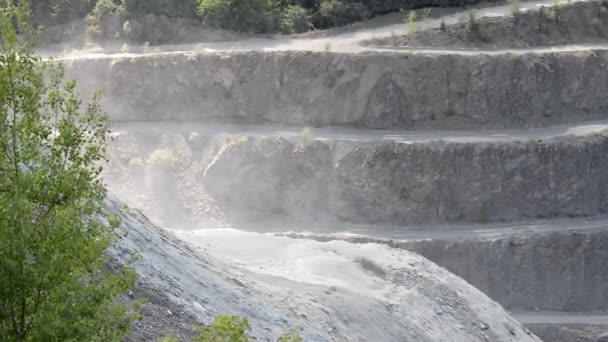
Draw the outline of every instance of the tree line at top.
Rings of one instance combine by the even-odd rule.
[[[340,26],[367,19],[375,15],[401,10],[431,6],[456,6],[480,1],[478,0],[31,0],[33,16],[36,23],[50,25],[67,22],[74,19],[82,18],[89,14],[99,15],[112,12],[117,12],[126,17],[144,16],[148,14],[163,15],[170,18],[180,18],[199,19],[203,25],[235,31],[255,33],[282,33],[287,34],[304,32],[315,29],[324,29]]]

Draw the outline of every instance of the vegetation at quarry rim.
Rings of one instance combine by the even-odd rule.
[[[379,14],[428,6],[460,6],[462,2],[451,0],[430,1],[426,0],[172,0],[169,5],[158,0],[139,1],[135,0],[32,0],[33,17],[38,24],[49,26],[65,23],[88,16],[89,25],[94,33],[111,38],[118,36],[125,38],[132,38],[138,35],[134,26],[137,21],[149,14],[158,15],[174,18],[198,20],[202,26],[245,32],[260,33],[278,32],[287,34],[304,32],[315,29],[323,29],[340,26],[367,19]],[[121,24],[118,28],[118,32],[113,28],[108,31],[104,24],[115,20],[111,18],[120,18]],[[469,0],[465,2],[474,4],[475,0]]]

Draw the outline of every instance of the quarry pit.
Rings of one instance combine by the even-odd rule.
[[[259,339],[270,340],[281,328],[301,326],[306,341],[608,341],[608,29],[605,2],[580,1],[554,8],[551,3],[530,1],[513,15],[506,4],[491,4],[478,11],[479,21],[473,33],[467,31],[466,11],[428,19],[414,38],[394,32],[406,32],[403,24],[313,38],[267,38],[240,42],[166,46],[155,52],[73,51],[56,56],[86,96],[100,88],[104,94],[103,104],[116,124],[104,177],[112,197],[107,206],[122,215],[130,232],[116,254],[139,247],[151,266],[137,265],[142,293],[161,298],[150,305],[182,313],[184,320],[207,323],[214,314],[225,312],[248,316]]]

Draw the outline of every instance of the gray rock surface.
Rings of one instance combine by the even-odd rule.
[[[263,199],[256,208],[268,212],[279,210],[288,215],[293,212],[317,216],[324,214],[354,223],[391,224],[421,223],[450,221],[481,222],[564,216],[582,216],[603,213],[608,207],[608,181],[606,173],[608,141],[602,133],[594,136],[530,142],[469,144],[461,143],[402,144],[393,142],[335,147],[332,162],[328,162],[328,148],[319,143],[307,148],[311,153],[299,155],[289,154],[296,146],[284,139],[269,138],[256,142],[251,137],[248,144],[228,148],[231,153],[219,152],[203,174],[203,180],[212,195],[242,197],[231,204],[244,208],[256,198]],[[275,149],[273,159],[264,159],[268,150],[252,148],[265,145]],[[298,198],[307,203],[306,210],[283,198]],[[330,191],[316,190],[309,192],[305,189],[323,189],[328,186]],[[280,160],[276,158],[280,151],[286,151]],[[300,164],[315,165],[308,170]]]
[[[345,275],[362,277],[359,285],[374,284],[364,292],[353,292],[349,284],[329,286],[318,279],[310,281],[268,274],[262,270],[254,271],[242,264],[231,263],[212,247],[194,243],[187,244],[154,225],[141,214],[127,209],[118,202],[108,199],[108,209],[122,216],[125,233],[111,252],[120,260],[127,261],[137,252],[138,258],[135,267],[144,297],[149,293],[156,294],[185,316],[190,315],[196,322],[209,323],[213,316],[222,313],[247,317],[252,325],[252,331],[259,341],[275,340],[280,333],[288,328],[301,327],[303,338],[312,341],[444,341],[531,342],[540,340],[520,325],[497,304],[467,283],[425,259],[410,252],[389,249],[380,245],[374,247],[378,254],[369,257],[375,263],[384,269],[383,275],[367,273],[366,268]],[[255,238],[278,246],[296,243],[300,252],[310,249],[312,254],[307,257],[316,262],[315,251],[332,250],[337,259],[325,258],[326,267],[362,268],[359,255],[366,252],[353,245],[341,242],[325,244],[259,235]],[[248,240],[233,240],[252,247]]]
[[[520,235],[492,240],[479,240],[473,239],[461,241],[432,240],[428,241],[415,241],[404,243],[395,243],[393,246],[407,249],[419,253],[458,275],[509,309],[528,310],[575,311],[588,312],[608,310],[608,268],[605,263],[608,257],[608,231],[592,231],[590,232],[568,232],[544,234]]]
[[[472,144],[364,144],[348,142],[326,143],[319,140],[305,145],[299,139],[261,138],[237,136],[215,138],[196,134],[158,136],[152,131],[146,134],[121,134],[113,141],[111,164],[107,169],[110,189],[119,191],[121,196],[152,214],[162,216],[163,212],[158,206],[176,205],[184,210],[179,217],[161,217],[160,223],[164,221],[180,227],[192,227],[213,217],[232,223],[244,210],[250,210],[267,219],[271,214],[279,214],[284,219],[321,220],[330,218],[332,213],[349,214],[348,220],[372,223],[388,210],[428,214],[430,220],[437,220],[436,202],[414,206],[411,198],[390,199],[390,194],[402,191],[401,184],[417,184],[423,188],[434,178],[436,166],[428,160],[447,160],[459,170],[460,158],[428,157],[444,149],[475,151]],[[417,252],[462,277],[505,306],[516,309],[565,310],[595,311],[608,308],[608,299],[605,295],[608,276],[602,260],[607,260],[606,231],[520,235],[487,239],[446,240],[441,238],[390,245]],[[480,187],[480,192],[487,196],[484,185],[466,177],[486,169],[497,176],[487,178],[487,184],[497,184],[505,189],[490,196],[505,209],[508,204],[528,211],[542,210],[547,202],[555,201],[563,207],[588,205],[573,194],[579,191],[587,195],[592,208],[599,203],[594,194],[602,191],[603,178],[594,174],[595,167],[604,168],[601,156],[606,154],[595,148],[604,144],[602,135],[588,137],[566,138],[542,142],[490,144],[476,145],[478,153],[464,154],[468,167],[451,176],[455,184],[465,184],[470,188]],[[138,176],[128,169],[129,161],[139,156],[144,159],[157,148],[171,149],[182,166],[175,169],[175,189],[150,195],[133,185]],[[542,182],[521,183],[523,190],[516,185],[523,181],[513,177],[502,180],[505,175],[502,164],[511,165],[508,156],[522,148],[532,155],[524,159],[535,162],[531,164],[520,162],[511,172],[534,175],[533,169],[548,177],[549,191]],[[336,177],[341,174],[351,177],[360,173],[366,183],[346,182],[341,186],[345,194],[342,201],[336,202],[335,191]],[[455,187],[446,187],[464,208],[480,208],[476,201],[465,202],[471,192]],[[362,164],[371,169],[367,162],[376,163],[377,172],[369,174],[358,169]],[[430,177],[401,177],[398,170],[404,167],[405,171]],[[352,194],[368,192],[382,197],[363,199]],[[352,208],[350,212],[332,207],[336,203]],[[518,196],[507,195],[511,187],[518,189]],[[420,165],[402,157],[414,158],[417,152]],[[569,169],[564,165],[579,165],[582,169]],[[599,183],[581,183],[577,177]],[[385,191],[374,191],[371,187],[379,187]]]
[[[312,141],[301,139],[202,136],[165,133],[157,136],[119,135],[105,177],[121,197],[160,217],[160,222],[185,230],[176,233],[182,241],[111,199],[107,207],[123,216],[125,233],[112,252],[123,261],[138,253],[138,295],[156,299],[145,308],[154,319],[167,308],[169,317],[144,321],[133,338],[154,338],[166,330],[190,335],[192,327],[182,322],[208,323],[219,312],[248,317],[259,340],[273,340],[286,328],[302,327],[305,339],[315,341],[538,341],[534,336],[470,283],[510,308],[534,310],[606,310],[606,234],[602,232],[565,232],[510,236],[506,238],[391,242],[368,239],[364,245],[331,240],[315,241],[221,229],[190,231],[200,219],[247,220],[253,213],[265,218],[275,215],[292,220],[388,224],[509,221],[530,218],[588,216],[607,212],[607,133],[540,140],[454,142]],[[91,55],[62,59],[69,75],[78,76],[85,94],[101,85],[106,94],[105,104],[117,120],[218,120],[323,126],[334,125],[377,128],[438,129],[469,129],[537,127],[605,118],[608,112],[608,54],[601,46],[585,52],[445,53],[411,53],[203,52],[150,52],[146,45],[142,54]],[[605,7],[593,4],[576,12],[561,8],[552,20],[549,13],[531,14],[476,28],[476,36],[437,38],[488,46],[487,38],[503,38],[494,44],[522,46],[569,42],[604,36]],[[116,31],[129,26],[137,39],[155,42],[198,35],[193,21],[173,18],[187,15],[179,2],[131,0],[130,6],[162,5],[162,12],[113,21]],[[587,339],[586,331],[562,328],[558,331],[537,327],[546,339]],[[157,148],[170,152],[170,167],[161,169],[146,160]],[[437,262],[441,267],[410,251],[414,250]],[[280,44],[278,39],[256,47]],[[521,41],[512,37],[527,34]],[[468,283],[448,271],[461,275]]]
[[[324,141],[301,142],[299,138],[248,137],[238,136],[231,139],[207,137],[205,146],[194,148],[180,135],[167,135],[151,146],[145,135],[125,135],[115,142],[125,141],[124,148],[114,148],[106,179],[111,189],[127,200],[137,196],[132,185],[140,178],[149,178],[153,170],[143,165],[143,176],[128,165],[135,151],[144,162],[154,149],[168,148],[181,164],[165,177],[150,177],[167,186],[160,189],[152,183],[138,189],[145,198],[135,198],[135,204],[149,203],[148,210],[158,203],[176,205],[170,213],[179,213],[178,208],[187,208],[183,215],[201,218],[229,213],[231,218],[251,219],[252,215],[262,217],[273,215],[303,221],[342,221],[365,224],[411,224],[439,222],[489,222],[558,217],[577,217],[601,214],[608,210],[608,176],[605,171],[608,166],[608,140],[605,133],[581,136],[568,136],[543,140],[481,143],[434,142],[426,143]]]
[[[208,196],[207,192],[195,177],[202,172],[209,158],[216,150],[210,137],[193,136],[192,138],[178,134],[158,134],[151,130],[150,132],[137,134],[125,133],[115,135],[108,149],[109,162],[104,170],[104,180],[111,191],[125,202],[142,210],[156,223],[167,225],[178,223],[211,222],[215,223],[224,216],[213,199]],[[167,158],[174,161],[168,167],[159,168],[149,162],[150,156],[161,150]]]
[[[536,324],[526,325],[532,331],[540,337],[543,341],[558,342],[604,342],[608,341],[608,325],[604,326],[584,325],[566,325]]]
[[[605,264],[608,240],[608,220],[590,221],[590,228],[584,220],[528,222],[514,223],[507,225],[484,225],[467,228],[449,226],[439,227],[385,227],[379,226],[351,227],[353,233],[323,233],[323,229],[317,229],[318,233],[277,233],[282,236],[326,242],[339,240],[358,244],[379,243],[395,248],[408,250],[420,254],[461,277],[514,313],[521,323],[567,325],[585,324],[608,327],[608,297],[605,292],[608,287],[608,269]],[[397,233],[395,237],[382,236],[392,229]]]
[[[379,128],[435,129],[536,127],[604,118],[608,112],[608,51],[586,51],[536,54],[463,55],[355,54],[296,52],[234,52],[230,53],[184,52],[102,56],[84,56],[63,60],[67,76],[77,78],[83,93],[90,94],[93,89],[101,88],[104,92],[104,105],[117,121],[166,120],[205,120],[218,119],[261,123],[268,122],[319,126],[334,125],[351,125]]]
[[[355,148],[337,161],[334,181],[334,212],[343,219],[354,222],[402,224],[435,221],[462,221],[475,222],[504,221],[531,218],[592,215],[604,212],[608,209],[605,166],[608,161],[604,156],[608,141],[602,133],[596,136],[553,140],[506,143],[453,143],[409,144],[387,143]]]

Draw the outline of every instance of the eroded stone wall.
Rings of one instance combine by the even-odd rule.
[[[508,309],[526,310],[569,311],[579,311],[583,312],[604,311],[608,305],[608,263],[608,233],[601,231],[581,231],[520,236],[516,236],[494,240],[483,240],[445,241],[441,240],[423,241],[415,241],[399,244],[403,248],[419,253],[460,276]]]
[[[385,144],[356,148],[337,161],[335,172],[334,186],[335,206],[334,212],[342,218],[369,223],[418,223],[432,221],[463,221],[470,222],[505,221],[531,218],[565,216],[585,216],[604,212],[608,207],[608,176],[605,171],[608,164],[606,153],[608,142],[603,135],[585,139],[570,138],[562,141],[506,143],[420,144]]]
[[[82,58],[65,62],[67,75],[78,79],[82,90],[88,95],[96,88],[103,89],[105,107],[117,121],[204,120],[217,119],[263,123],[267,122],[316,126],[339,125],[378,128],[432,129],[537,127],[605,118],[608,109],[608,51],[589,51],[576,53],[556,53],[488,56],[385,54],[351,54],[296,52],[196,53],[191,52],[108,57]]]
[[[427,233],[428,238],[417,240],[387,240],[364,235],[300,235],[296,233],[286,234],[293,238],[305,238],[323,242],[339,239],[358,244],[379,243],[395,248],[410,250],[427,258],[461,277],[508,309],[517,312],[541,312],[603,312],[608,305],[606,290],[608,278],[608,268],[606,264],[608,236],[604,220],[595,221],[596,228],[581,229],[580,223],[570,223],[575,230],[564,229],[569,223],[564,220],[554,220],[552,230],[535,229],[534,223],[521,223],[530,227],[528,231],[520,229],[515,231],[508,227],[487,227],[482,230],[476,230],[479,236],[461,231],[433,231]],[[425,236],[424,232],[418,230],[414,235]],[[595,319],[588,324],[599,324]]]
[[[302,142],[298,139],[241,137],[221,140],[206,137],[206,145],[196,148],[182,136],[150,137],[160,142],[157,147],[171,150],[179,162],[167,176],[178,180],[173,197],[190,196],[209,199],[224,212],[236,213],[249,212],[307,221],[336,220],[365,224],[404,224],[438,222],[490,222],[540,218],[588,216],[605,213],[608,209],[608,143],[605,133],[582,137],[568,137],[543,141],[476,143],[420,143],[410,144],[391,142],[365,143],[341,141],[322,141]],[[123,158],[122,166],[111,167],[108,172],[130,169],[128,158]],[[135,137],[128,147],[146,144]],[[143,163],[148,157],[140,146]],[[192,199],[184,199],[183,203],[195,203]],[[129,159],[138,155],[131,152]],[[112,160],[121,160],[115,155]],[[179,183],[186,178],[188,183]]]

